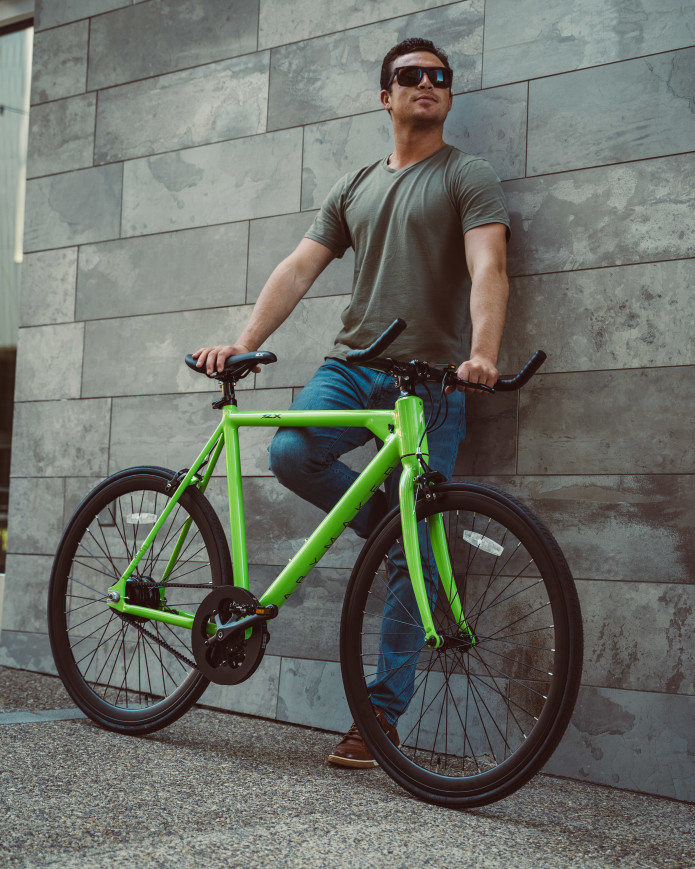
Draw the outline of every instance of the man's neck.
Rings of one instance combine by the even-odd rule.
[[[395,144],[394,149],[388,160],[388,164],[391,169],[398,170],[406,168],[436,153],[445,146],[442,136],[442,127],[437,127],[431,130],[408,130],[394,131]]]

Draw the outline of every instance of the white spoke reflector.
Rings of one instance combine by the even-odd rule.
[[[491,539],[477,532],[463,530],[463,539],[471,545],[495,556],[501,556],[505,549],[499,544]]]
[[[157,515],[153,513],[134,513],[126,515],[126,523],[135,525],[136,524],[154,524],[157,520]]]

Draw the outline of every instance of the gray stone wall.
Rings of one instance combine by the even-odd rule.
[[[204,343],[234,338],[272,268],[299,241],[330,186],[341,173],[389,153],[390,124],[378,101],[378,68],[388,47],[409,35],[425,35],[448,50],[457,76],[446,140],[492,161],[503,181],[514,225],[509,254],[512,299],[501,369],[511,371],[538,346],[550,354],[542,373],[520,395],[469,401],[469,434],[456,473],[494,480],[528,500],[557,534],[576,577],[587,627],[584,684],[569,732],[547,769],[566,776],[695,800],[693,637],[695,344],[692,179],[695,172],[695,6],[676,0],[503,0],[346,2],[342,0],[67,0],[37,4],[26,238],[12,471],[9,549],[0,662],[50,672],[44,613],[48,572],[61,529],[80,498],[103,475],[137,462],[185,466],[214,424],[208,384],[184,369],[181,356]],[[336,648],[340,601],[358,543],[346,535],[282,612],[260,673],[237,689],[210,688],[205,700],[230,709],[339,730],[348,723]],[[282,360],[246,385],[244,407],[284,409],[311,373],[331,340],[352,279],[348,256],[328,270],[268,345]],[[244,464],[253,588],[262,588],[319,516],[278,486],[266,471],[266,435],[244,432]],[[221,479],[210,495],[224,516]]]

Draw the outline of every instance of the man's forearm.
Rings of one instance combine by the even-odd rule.
[[[267,339],[287,318],[311,286],[311,282],[301,276],[289,257],[280,263],[271,274],[262,290],[246,325],[238,339],[238,343],[253,351],[257,350]]]
[[[488,268],[475,276],[472,284],[470,304],[472,327],[471,358],[480,357],[488,360],[496,365],[503,335],[509,292],[508,280],[505,271],[495,268]]]

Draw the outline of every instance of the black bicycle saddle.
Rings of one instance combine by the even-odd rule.
[[[255,366],[273,363],[277,361],[275,354],[269,351],[256,351],[248,353],[230,356],[226,359],[224,368],[222,372],[216,372],[212,375],[208,375],[205,367],[197,367],[196,360],[191,354],[186,355],[185,361],[189,368],[196,372],[220,381],[231,380],[235,382],[249,374]]]

